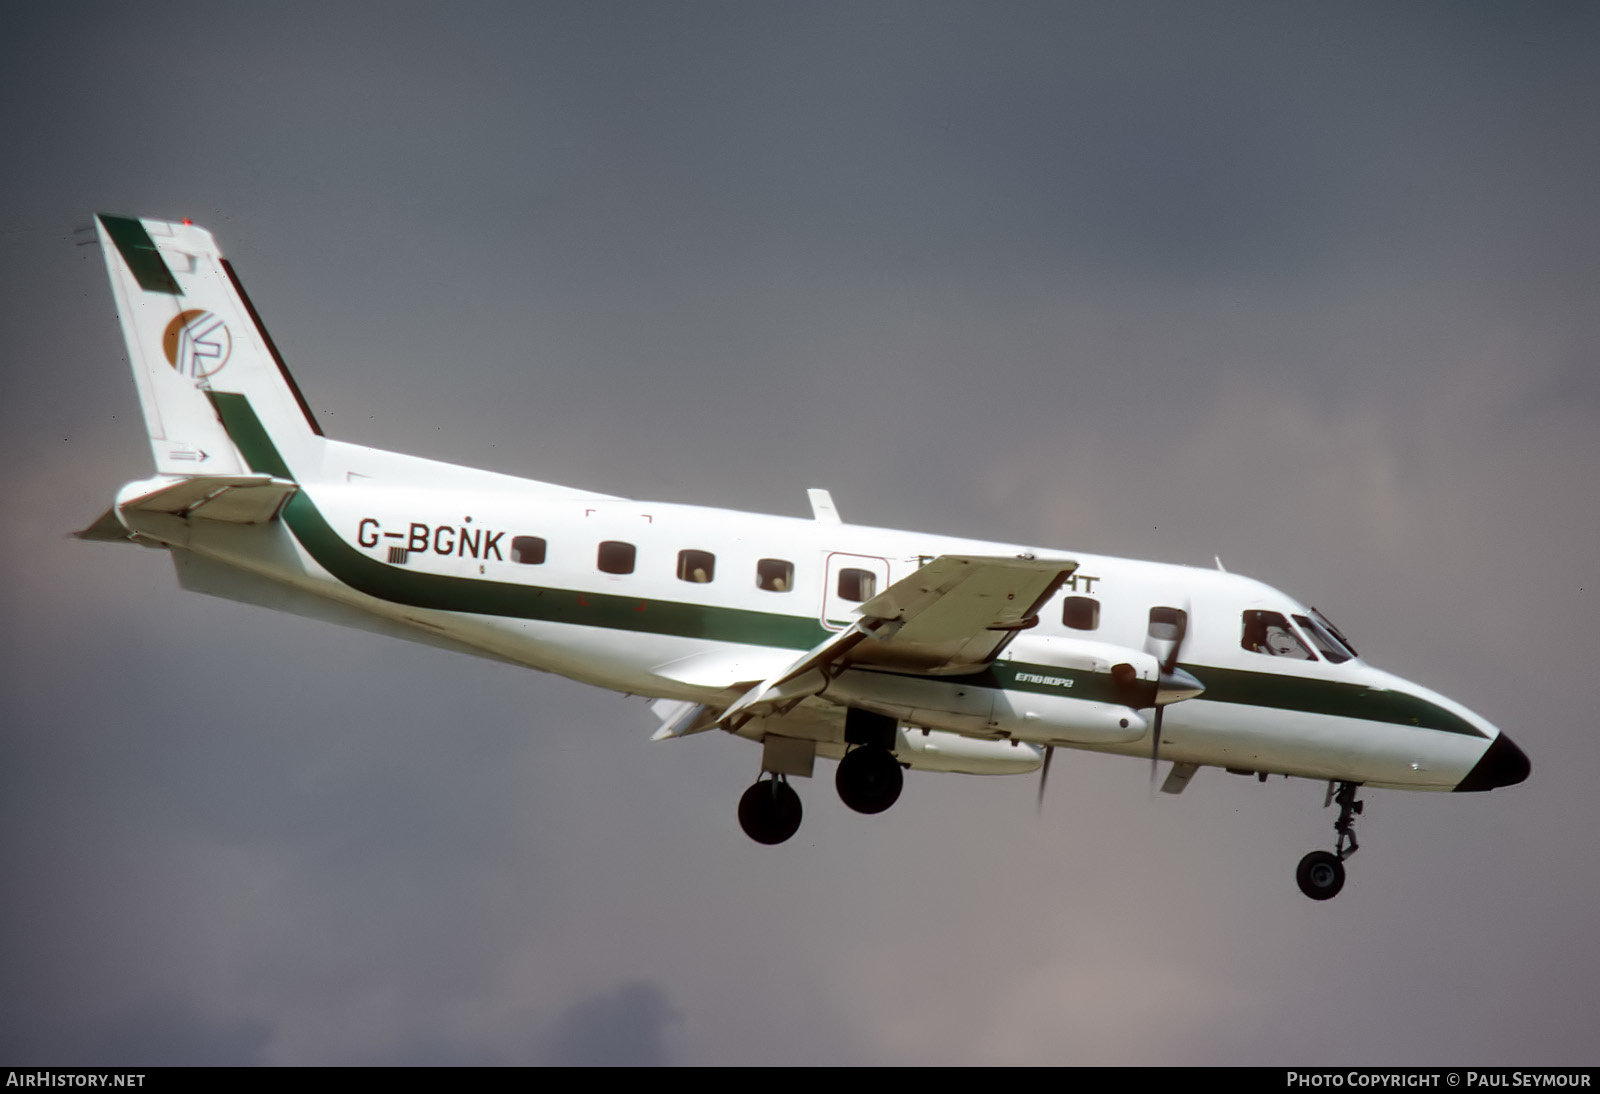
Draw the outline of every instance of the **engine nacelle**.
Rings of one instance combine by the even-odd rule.
[[[1022,774],[1037,770],[1043,763],[1043,752],[1037,745],[1015,741],[981,739],[935,730],[901,727],[895,750],[897,759],[913,769],[984,775]]]
[[[984,672],[964,677],[934,677],[851,669],[830,682],[824,694],[829,700],[893,717],[909,725],[987,737],[1000,736],[1037,743],[1122,743],[1139,739],[1149,731],[1145,710],[1154,704],[1159,671],[1158,659],[1144,651],[1090,640],[1022,635]]]

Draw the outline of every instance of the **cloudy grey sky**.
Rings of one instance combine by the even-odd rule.
[[[0,45],[1,451],[6,462],[0,763],[0,1058],[41,1063],[1596,1063],[1599,738],[1591,715],[1600,457],[1600,9],[1588,4],[143,5],[15,7]],[[1470,797],[1371,791],[1348,887],[1326,906],[1298,894],[1294,862],[1333,836],[1319,784],[1202,773],[1180,799],[1151,800],[1140,763],[1061,755],[1041,819],[1030,780],[911,774],[900,805],[878,818],[848,814],[825,777],[801,784],[807,823],[789,845],[759,848],[737,830],[734,804],[760,763],[755,746],[711,736],[653,745],[643,703],[545,676],[181,593],[160,553],[66,539],[151,465],[97,247],[77,245],[95,210],[193,219],[217,232],[331,436],[610,492],[801,514],[806,486],[827,486],[853,520],[1205,564],[1213,556],[1324,607],[1373,661],[1454,696],[1509,730],[1535,764],[1526,785]]]

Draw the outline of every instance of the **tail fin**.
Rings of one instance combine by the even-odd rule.
[[[209,232],[189,224],[103,215],[97,217],[98,229],[158,472],[173,475],[241,475],[251,470],[220,420],[215,395],[228,392],[245,398],[295,477],[316,473],[324,441],[319,427],[232,269]]]

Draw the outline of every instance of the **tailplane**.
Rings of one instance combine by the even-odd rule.
[[[243,396],[296,479],[317,473],[325,442],[311,412],[233,270],[209,231],[188,224],[101,214],[96,221],[158,473],[185,476],[243,476],[252,471],[219,419],[217,395]]]

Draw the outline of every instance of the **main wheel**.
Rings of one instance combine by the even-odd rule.
[[[1345,869],[1340,859],[1332,853],[1320,850],[1311,852],[1303,857],[1297,868],[1297,882],[1302,892],[1311,899],[1321,901],[1330,899],[1340,893],[1345,881]]]
[[[738,811],[741,827],[750,838],[762,844],[775,845],[785,841],[794,835],[801,823],[803,810],[798,794],[786,783],[774,777],[756,782],[741,796]]]
[[[892,753],[885,749],[873,747],[859,747],[846,754],[839,762],[836,773],[836,787],[840,797],[851,809],[864,814],[876,814],[891,807],[900,795],[903,785],[902,769]]]

